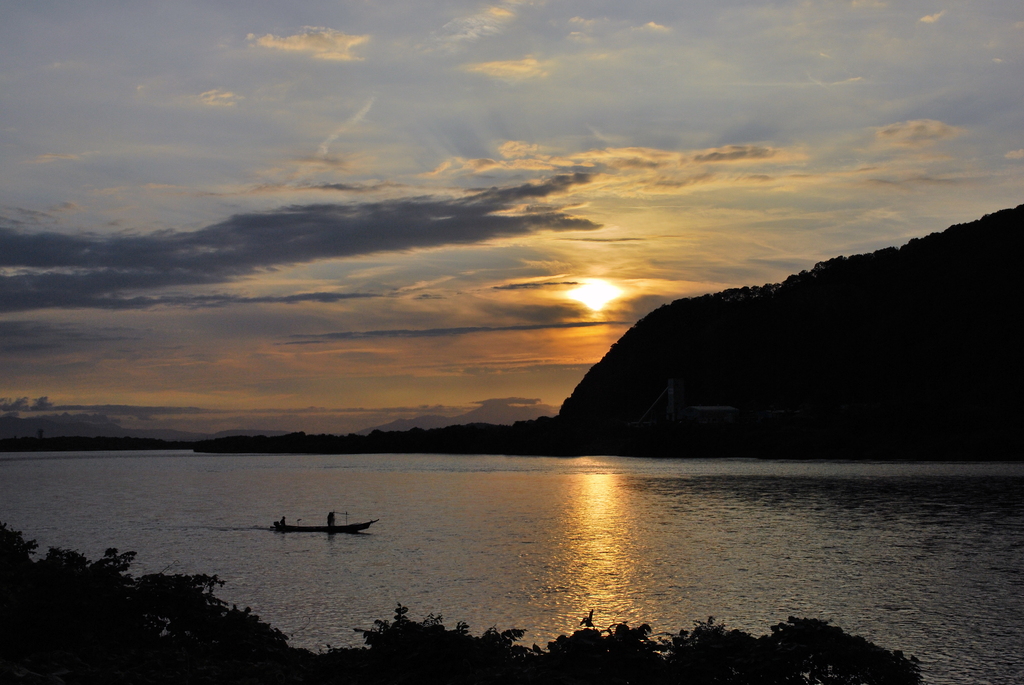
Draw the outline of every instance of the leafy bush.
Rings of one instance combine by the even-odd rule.
[[[906,659],[900,651],[891,652],[820,620],[789,617],[787,622],[773,626],[771,635],[756,638],[737,630],[729,631],[709,618],[707,623],[698,623],[692,632],[682,631],[672,639],[665,658],[675,674],[711,684],[818,685],[877,685],[920,682],[919,666],[916,658]]]
[[[229,608],[212,591],[223,583],[216,576],[151,574],[136,578],[127,572],[136,554],[109,549],[95,562],[76,552],[52,547],[43,559],[34,562],[19,553],[33,543],[24,543],[19,533],[11,536],[5,527],[0,555],[6,589],[0,637],[0,653],[14,659],[38,650],[81,650],[166,647],[185,648],[193,652],[212,652],[241,659],[258,652],[265,654],[287,648],[286,636],[257,619],[248,609]]]
[[[0,522],[0,682],[97,684],[146,683],[306,683],[347,685],[416,684],[485,685],[502,683],[601,684],[808,685],[916,685],[921,681],[918,663],[818,620],[793,618],[772,628],[772,634],[756,638],[738,630],[728,631],[711,619],[666,639],[653,639],[648,624],[633,628],[622,622],[599,631],[588,616],[582,629],[548,643],[547,649],[517,645],[525,631],[489,629],[475,637],[461,621],[451,630],[433,613],[418,623],[408,618],[408,609],[399,603],[392,621],[378,620],[363,635],[365,647],[333,649],[317,654],[288,646],[285,636],[246,609],[230,608],[213,594],[223,581],[208,575],[150,574],[135,578],[128,572],[135,555],[110,549],[95,562],[76,552],[52,547],[42,559],[32,560],[37,545]]]

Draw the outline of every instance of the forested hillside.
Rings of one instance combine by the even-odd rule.
[[[870,407],[891,413],[933,411],[956,420],[995,420],[1017,414],[1021,405],[1022,337],[1018,330],[1022,306],[1016,289],[1024,238],[1024,208],[1022,204],[902,245],[852,257],[836,257],[776,284],[736,289],[676,301],[652,312],[631,328],[587,374],[561,408],[560,417],[574,421],[639,420],[663,390],[669,377],[684,380],[687,405],[723,404],[745,409],[836,410],[842,407]]]

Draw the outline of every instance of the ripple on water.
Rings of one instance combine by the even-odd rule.
[[[397,601],[409,606],[414,617],[442,612],[450,624],[464,619],[478,632],[490,626],[528,628],[527,645],[573,630],[591,608],[599,624],[650,622],[656,631],[677,630],[712,615],[730,626],[761,634],[790,615],[824,618],[855,634],[922,658],[930,683],[1017,683],[1024,668],[1018,649],[1024,642],[1024,497],[1024,466],[1014,464],[814,463],[421,455],[286,456],[273,455],[199,456],[188,453],[61,454],[0,456],[0,518],[46,546],[65,546],[96,556],[110,546],[138,551],[136,571],[214,572],[228,582],[219,594],[230,602],[251,606],[303,647],[354,644],[375,618],[389,618]],[[283,513],[291,520],[321,521],[329,509],[348,512],[351,520],[381,519],[366,536],[281,535],[267,529]]]

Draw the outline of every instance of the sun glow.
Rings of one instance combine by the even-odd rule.
[[[598,279],[588,279],[586,284],[569,292],[568,296],[573,299],[581,302],[594,311],[600,311],[609,302],[622,294],[621,290],[602,280]]]

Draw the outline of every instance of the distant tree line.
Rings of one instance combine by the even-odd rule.
[[[402,453],[486,454],[566,456],[601,455],[683,458],[835,459],[1014,460],[1024,458],[1024,436],[1013,421],[994,421],[989,414],[961,411],[953,417],[947,411],[918,407],[903,407],[896,413],[885,407],[860,407],[810,409],[765,419],[753,412],[742,413],[735,424],[707,425],[688,421],[638,426],[619,421],[573,421],[560,417],[518,422],[512,426],[474,425],[342,436],[296,433],[279,436],[237,436],[197,442],[192,447],[198,453],[254,453],[371,454]]]
[[[420,453],[536,455],[555,456],[607,455],[684,458],[737,457],[771,459],[888,459],[965,460],[1021,459],[1024,455],[1024,435],[1012,420],[995,420],[992,414],[979,410],[908,405],[894,411],[884,406],[856,406],[841,408],[818,408],[763,417],[759,412],[741,412],[736,424],[708,425],[688,421],[638,426],[619,421],[591,422],[547,417],[506,426],[485,424],[460,425],[443,428],[342,435],[294,433],[278,436],[234,436],[188,443],[128,438],[25,438],[0,440],[0,452],[191,449],[199,453],[351,454]]]
[[[758,637],[708,621],[655,640],[648,625],[615,624],[599,631],[588,617],[571,636],[560,636],[545,647],[519,645],[523,629],[489,630],[475,637],[464,622],[447,629],[439,615],[413,622],[400,604],[392,621],[379,620],[362,632],[365,648],[334,648],[318,653],[288,646],[286,637],[248,610],[229,607],[213,593],[222,582],[215,576],[158,573],[135,577],[128,573],[134,554],[110,549],[94,562],[76,552],[52,547],[42,558],[33,559],[37,545],[0,522],[0,682],[30,685],[241,684],[297,684],[376,685],[410,683],[466,685],[477,684],[535,683],[543,685],[713,683],[727,685],[915,685],[921,681],[919,662],[896,651],[890,651],[819,620],[792,618],[773,627],[770,635]]]

